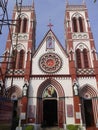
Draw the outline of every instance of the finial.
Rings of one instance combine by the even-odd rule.
[[[82,3],[85,4],[85,0],[82,0]]]
[[[32,4],[33,3],[32,7],[34,8],[34,0],[33,0]]]
[[[53,25],[51,23],[51,19],[49,19],[49,24],[46,26],[50,27],[48,28],[51,29]]]
[[[67,6],[69,2],[67,1],[69,0],[66,0],[66,4]]]

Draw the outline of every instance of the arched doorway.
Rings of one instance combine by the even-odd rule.
[[[43,93],[42,100],[43,98],[43,125],[46,126],[54,126],[58,124],[58,115],[57,108],[58,104],[57,99],[57,93],[55,89],[52,85],[50,85],[46,87]]]
[[[61,86],[56,80],[52,79],[48,79],[40,85],[38,90],[37,97],[37,105],[36,122],[37,124],[52,126],[58,125],[59,127],[63,127],[63,125],[65,122],[65,97],[64,99],[65,95],[63,89]],[[51,88],[51,93],[50,91]]]
[[[21,103],[20,97],[22,97],[22,90],[17,86],[14,86],[7,88],[6,92],[7,90],[7,95],[10,100],[11,98],[11,100],[13,103],[13,107],[12,111],[13,109],[12,114],[12,123],[11,121],[12,125],[11,123],[11,129],[15,130],[19,123],[20,111],[21,113],[20,108],[20,106],[19,106]]]
[[[84,99],[83,104],[84,110],[84,114],[85,118],[84,116],[85,120],[86,127],[89,127],[94,126],[94,116],[93,109],[92,100],[90,99],[86,100],[88,99]]]
[[[46,126],[54,126],[58,125],[58,119],[57,106],[57,100],[53,99],[49,99],[51,100],[44,100],[43,103],[43,125]]]
[[[98,97],[98,95],[95,89],[92,87],[88,85],[86,85],[81,88],[80,89],[81,105],[82,103],[81,108],[82,116],[83,124],[85,124],[87,128],[91,127],[95,127],[97,122],[97,116],[96,115],[98,114],[98,110],[97,107],[98,101],[96,97]]]

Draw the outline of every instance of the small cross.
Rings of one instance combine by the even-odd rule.
[[[50,30],[53,25],[51,24],[51,20],[49,20],[49,24],[47,25],[49,28]]]

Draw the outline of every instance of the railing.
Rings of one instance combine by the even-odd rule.
[[[12,40],[17,40],[18,37],[18,40],[28,40],[29,36],[30,35],[26,33],[22,33],[21,35],[21,33],[17,35],[15,32],[12,36]]]
[[[72,35],[72,39],[89,39],[89,37],[88,33],[73,33]]]
[[[95,73],[93,68],[80,68],[76,70],[76,73],[80,75],[94,75]]]
[[[24,69],[15,69],[13,73],[13,69],[8,69],[7,72],[7,74],[12,75],[14,72],[14,76],[15,75],[19,74],[17,75],[23,75],[24,73]]]

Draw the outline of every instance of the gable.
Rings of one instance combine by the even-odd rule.
[[[53,73],[56,74],[54,73],[59,74],[69,74],[69,66],[68,57],[64,49],[53,32],[51,31],[53,30],[49,30],[48,32],[42,41],[35,53],[33,57],[33,63],[34,63],[32,67],[33,70],[31,71],[35,74],[42,74],[49,73],[49,74]]]

